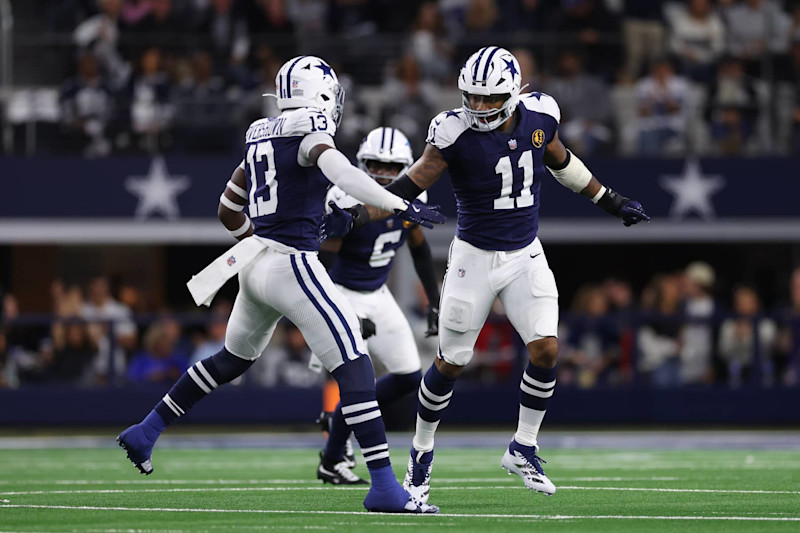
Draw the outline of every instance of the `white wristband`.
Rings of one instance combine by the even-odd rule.
[[[249,230],[251,226],[251,222],[249,218],[245,214],[245,219],[242,225],[238,229],[234,230],[226,230],[235,238],[237,238],[244,234]]]
[[[605,194],[607,190],[606,187],[601,185],[601,187],[597,194],[596,194],[591,198],[592,203],[597,204],[600,198]]]
[[[220,198],[220,203],[229,209],[235,212],[242,212],[245,206],[242,204],[238,204],[231,200],[225,196],[224,191]]]
[[[245,200],[248,198],[247,191],[233,182],[231,179],[227,183],[227,187],[235,194]]]

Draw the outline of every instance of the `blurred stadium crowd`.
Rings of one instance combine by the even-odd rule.
[[[235,152],[242,129],[255,118],[274,113],[274,102],[261,94],[274,91],[274,75],[283,61],[301,52],[322,55],[335,66],[348,90],[345,120],[336,141],[353,150],[366,131],[381,124],[399,127],[421,148],[429,119],[443,107],[458,105],[455,81],[461,62],[471,51],[489,42],[511,48],[520,61],[529,90],[548,92],[558,99],[563,115],[561,135],[573,150],[584,155],[786,154],[800,141],[800,2],[771,0],[453,0],[428,1],[348,0],[34,0],[19,4],[15,19],[15,88],[6,104],[5,117],[15,129],[15,151],[80,152],[92,157],[134,152]]]
[[[655,275],[640,294],[634,294],[628,282],[612,278],[580,287],[571,302],[562,302],[563,312],[560,330],[559,384],[584,388],[638,384],[664,388],[708,385],[774,387],[795,386],[800,375],[800,267],[792,273],[787,300],[765,310],[755,289],[747,284],[736,285],[729,294],[719,294],[713,268],[705,262],[693,262],[683,270]],[[187,366],[220,350],[223,344],[231,302],[220,298],[209,313],[188,316],[148,306],[148,295],[138,288],[97,276],[84,287],[56,282],[51,286],[53,321],[20,321],[17,303],[12,293],[3,295],[3,310],[0,322],[0,388],[39,383],[90,386],[109,384],[170,384],[186,370]],[[324,378],[307,367],[310,353],[300,332],[290,323],[282,322],[271,344],[250,372],[240,379],[249,385],[307,387],[320,385]],[[521,344],[497,301],[477,341],[474,359],[465,372],[465,378],[485,383],[516,382],[524,358]],[[420,304],[409,315],[423,358],[431,360],[436,351],[436,338],[425,339],[424,294],[420,289]]]

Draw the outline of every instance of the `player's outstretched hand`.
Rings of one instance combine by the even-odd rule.
[[[640,202],[626,198],[625,198],[619,212],[619,215],[625,226],[630,226],[642,221],[648,221],[652,218],[646,214]]]
[[[429,305],[427,313],[427,329],[425,332],[425,337],[437,336],[439,331],[438,326],[439,313],[439,309],[433,306]]]
[[[348,233],[352,228],[354,223],[352,214],[346,210],[341,209],[332,201],[327,204],[331,207],[331,212],[323,216],[319,231],[318,241],[321,242],[327,239],[342,237]]]
[[[441,224],[445,222],[446,217],[438,211],[439,205],[431,206],[423,203],[416,199],[412,202],[407,204],[407,208],[403,211],[397,210],[395,212],[400,218],[409,222],[423,226],[427,228],[433,228],[433,224]]]

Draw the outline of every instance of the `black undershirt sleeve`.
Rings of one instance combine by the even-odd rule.
[[[414,183],[407,174],[404,174],[385,187],[386,190],[408,201],[412,201],[418,197],[424,190]]]

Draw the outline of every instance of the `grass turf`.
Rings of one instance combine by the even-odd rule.
[[[153,476],[141,476],[125,458],[122,449],[83,449],[0,450],[0,530],[25,532],[248,531],[275,529],[324,529],[358,531],[408,531],[410,527],[466,531],[529,531],[532,527],[549,532],[578,531],[800,531],[800,453],[785,451],[671,451],[547,450],[547,472],[559,489],[551,498],[526,491],[518,477],[509,477],[498,467],[502,449],[437,449],[430,502],[441,506],[442,516],[385,515],[364,513],[362,502],[366,489],[324,486],[315,479],[317,460],[314,450],[155,449]],[[393,454],[397,476],[402,476],[406,458],[397,450]],[[356,471],[366,476],[363,460]]]

